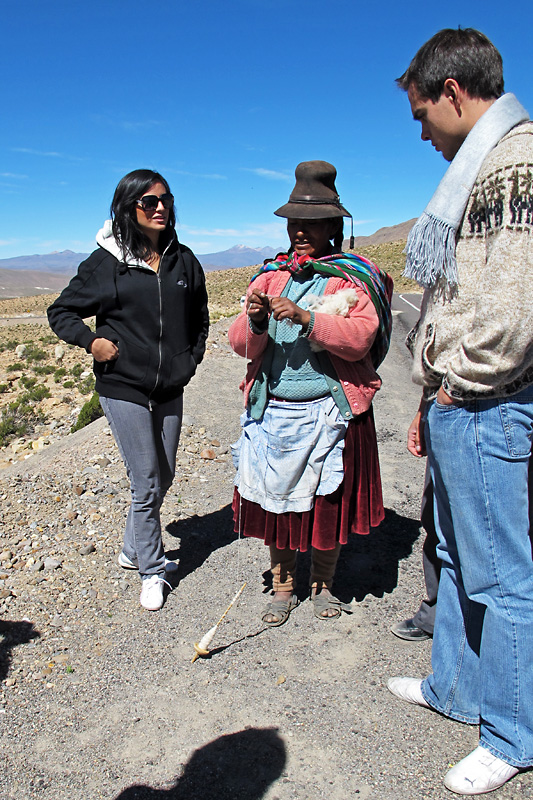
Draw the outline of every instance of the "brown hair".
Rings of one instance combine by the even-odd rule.
[[[436,34],[419,49],[404,74],[396,80],[397,85],[406,92],[411,84],[415,85],[421,97],[437,102],[442,94],[445,80],[452,78],[473,98],[485,100],[496,99],[504,93],[503,65],[500,53],[485,35],[472,28],[458,29],[443,29]]]

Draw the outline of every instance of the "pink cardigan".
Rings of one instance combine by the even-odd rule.
[[[359,302],[351,309],[348,317],[315,312],[315,323],[308,340],[318,342],[328,352],[353,414],[358,415],[368,410],[376,392],[381,386],[381,381],[371,362],[369,351],[378,330],[378,318],[373,304],[368,295],[353,284],[340,278],[329,278],[324,294],[333,294],[345,288],[356,288]],[[250,328],[247,314],[243,311],[231,325],[228,334],[231,347],[238,354],[251,359],[248,365],[247,374],[240,387],[244,392],[244,403],[246,408],[250,391],[260,367],[263,353],[268,343],[268,332],[254,334]],[[253,290],[262,291],[271,296],[280,296],[291,275],[285,269],[263,273],[248,288],[247,297]]]

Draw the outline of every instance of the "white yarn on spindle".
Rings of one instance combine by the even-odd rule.
[[[195,654],[192,659],[192,664],[200,656],[204,657],[209,655],[209,645],[213,639],[217,629],[231,608],[243,592],[246,585],[246,581],[235,595],[215,626],[212,627],[202,638],[199,642],[194,644]]]
[[[246,581],[236,594],[227,608],[218,621],[198,642],[194,644],[195,653],[192,659],[193,664],[198,657],[205,657],[209,655],[209,647],[214,637],[219,626],[231,608],[243,592],[246,585]],[[241,540],[241,527],[242,499],[239,492],[238,534],[238,546],[237,550],[238,560],[238,572],[241,573],[240,552],[241,548],[240,544]],[[248,319],[246,321],[245,356],[245,360],[246,366],[248,361],[248,342],[250,327],[250,322],[247,314]]]

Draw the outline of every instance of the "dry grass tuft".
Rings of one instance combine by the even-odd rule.
[[[218,319],[236,314],[241,310],[240,299],[245,293],[251,278],[259,268],[257,265],[248,267],[236,268],[206,273],[206,282],[209,299],[210,320],[215,323]]]

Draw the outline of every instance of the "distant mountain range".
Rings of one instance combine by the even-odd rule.
[[[38,254],[4,259],[0,259],[0,298],[7,298],[58,293],[64,288],[75,273],[79,264],[89,255],[66,250],[43,255]],[[237,245],[227,250],[205,254],[196,254],[205,271],[221,270],[259,264],[267,258],[272,258],[284,248],[282,244],[278,249],[269,247],[253,248],[242,245]],[[404,240],[415,221],[413,219],[394,226],[382,228],[370,236],[355,237],[355,249],[362,246]],[[349,241],[345,239],[344,247],[349,247]]]
[[[374,234],[367,236],[359,236],[354,238],[354,249],[365,246],[382,244],[401,241],[405,241],[417,218],[413,218],[405,222],[392,226],[380,228]],[[349,247],[349,240],[344,240],[344,247]]]
[[[6,269],[13,270],[26,270],[59,273],[71,276],[75,273],[80,263],[89,256],[85,253],[77,253],[69,250],[42,255],[28,255],[4,259],[0,259],[0,270]],[[272,258],[284,248],[281,244],[278,250],[270,247],[252,248],[242,245],[237,245],[225,251],[205,254],[196,254],[205,271],[247,266],[261,263],[267,258]]]
[[[0,259],[0,268],[14,270],[28,270],[61,273],[65,273],[71,276],[75,273],[80,262],[87,258],[88,254],[76,253],[70,250],[66,250],[59,252],[53,252],[49,254],[41,255],[36,254],[5,259]]]
[[[205,271],[211,271],[230,268],[234,268],[258,264],[262,264],[265,259],[274,257],[280,252],[284,250],[283,244],[277,249],[269,247],[257,248],[252,248],[242,245],[237,245],[227,250],[215,253],[203,254],[197,254],[197,257]]]

